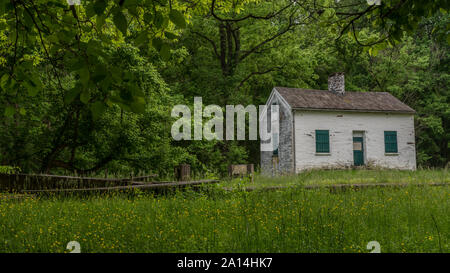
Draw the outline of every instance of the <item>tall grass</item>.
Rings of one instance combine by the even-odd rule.
[[[230,182],[223,183],[223,186],[232,187],[240,186],[258,188],[258,187],[279,186],[312,185],[350,184],[377,183],[450,183],[450,172],[446,169],[431,169],[427,170],[423,169],[415,171],[399,170],[376,170],[355,169],[351,170],[313,170],[303,171],[297,174],[272,177],[256,175],[253,183],[249,183],[249,179],[234,179]]]
[[[48,197],[1,201],[0,206],[0,252],[64,252],[68,241],[79,241],[82,252],[368,252],[366,246],[369,241],[379,241],[382,252],[449,252],[450,206],[449,202],[450,192],[449,187],[411,186],[406,188],[396,189],[381,188],[331,193],[325,189],[307,190],[296,187],[274,192],[262,192],[224,191],[219,188],[209,187],[203,191],[186,191],[160,196],[139,193],[104,196],[78,197]]]

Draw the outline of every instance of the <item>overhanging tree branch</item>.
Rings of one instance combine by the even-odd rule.
[[[208,41],[213,47],[214,52],[217,57],[220,57],[218,52],[217,47],[214,41],[206,36],[196,31],[190,31],[193,33]]]
[[[244,83],[250,79],[252,77],[256,75],[261,75],[265,74],[278,70],[282,69],[282,67],[281,66],[277,66],[263,71],[256,71],[252,72],[246,76],[243,80],[241,80],[239,84],[236,88],[236,90],[238,90],[242,87]]]
[[[280,14],[285,10],[292,6],[295,2],[295,1],[290,2],[290,3],[279,10],[275,12],[272,12],[264,16],[261,16],[250,14],[240,18],[222,18],[217,15],[214,10],[215,10],[215,4],[216,0],[212,0],[211,7],[211,13],[214,18],[222,22],[238,22],[243,21],[250,18],[255,19],[261,19],[265,20],[273,18]]]

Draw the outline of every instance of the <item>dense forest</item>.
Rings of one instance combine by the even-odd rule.
[[[327,77],[334,72],[344,72],[346,76],[346,89],[350,91],[387,91],[415,109],[417,164],[424,167],[448,167],[450,132],[449,52],[450,38],[449,1],[395,0],[368,1],[364,0],[143,0],[81,0],[79,4],[69,5],[67,0],[0,0],[0,165],[19,167],[23,172],[50,173],[76,172],[80,174],[94,174],[107,170],[117,173],[145,171],[171,175],[175,164],[190,163],[194,172],[220,174],[225,172],[228,164],[259,162],[259,142],[252,141],[174,141],[171,136],[171,109],[178,104],[192,105],[194,96],[202,96],[204,105],[215,104],[224,107],[228,104],[263,105],[274,86],[327,89]]]

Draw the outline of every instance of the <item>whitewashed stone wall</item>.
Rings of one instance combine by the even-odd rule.
[[[273,152],[261,152],[261,174],[270,175],[290,173],[294,171],[293,139],[293,120],[292,111],[290,107],[283,99],[278,92],[274,88],[269,99],[267,105],[277,104],[279,108],[279,138],[278,157],[279,163],[275,170],[273,167]],[[270,110],[267,116],[267,121],[271,120]],[[268,121],[268,129],[271,130],[271,125]]]
[[[306,169],[314,168],[333,167],[345,167],[353,165],[353,131],[364,131],[364,161],[366,165],[377,166],[387,168],[408,169],[412,170],[416,169],[415,135],[414,128],[414,116],[410,114],[370,113],[348,112],[306,111],[294,111],[295,127],[294,133],[295,141],[295,166],[296,172]],[[330,134],[330,155],[317,155],[315,152],[315,130],[329,130]],[[384,137],[384,131],[397,131],[398,154],[394,155],[389,155],[385,154]]]

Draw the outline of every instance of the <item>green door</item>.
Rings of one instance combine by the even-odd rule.
[[[363,143],[363,138],[361,137],[353,137],[353,146],[354,164],[356,166],[360,166],[364,165]]]

